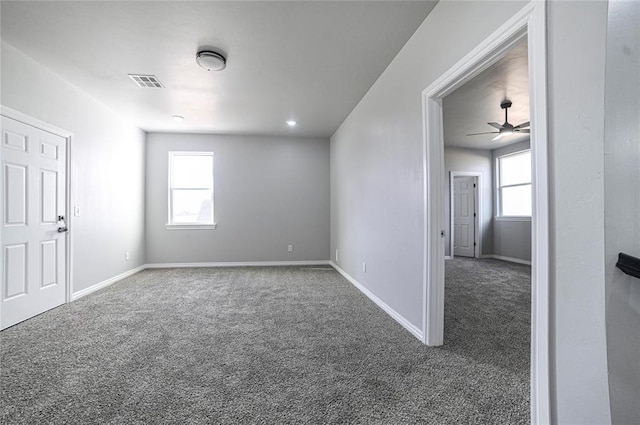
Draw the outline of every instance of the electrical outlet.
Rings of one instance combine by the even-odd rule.
[[[130,259],[130,254],[127,250],[127,252],[125,252],[125,261],[129,261]]]
[[[362,269],[363,273],[366,273],[366,262],[363,262],[362,265]]]
[[[293,245],[289,244],[291,245],[288,245],[288,252],[293,252]]]

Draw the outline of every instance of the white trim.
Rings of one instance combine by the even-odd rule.
[[[485,254],[487,255],[482,255],[481,258],[494,259],[510,262],[527,265],[532,265],[531,261],[519,259],[517,258],[498,255],[492,254]]]
[[[66,186],[67,194],[66,217],[66,221],[65,223],[68,229],[67,233],[67,248],[66,252],[67,258],[67,281],[65,302],[68,303],[71,301],[71,295],[73,291],[73,246],[72,242],[73,218],[73,208],[74,202],[72,202],[73,193],[71,184],[72,180],[72,172],[71,168],[72,160],[72,151],[71,146],[73,137],[70,133],[67,137],[67,143],[66,158],[67,162],[66,167]]]
[[[66,270],[65,277],[66,281],[65,286],[65,303],[70,302],[73,289],[73,256],[71,232],[72,230],[72,199],[73,193],[71,189],[71,170],[72,158],[71,149],[73,133],[69,131],[56,126],[4,105],[0,105],[0,115],[22,123],[56,135],[66,139],[66,155],[65,174],[66,203],[65,207],[66,225],[69,231],[65,233],[66,243],[66,260],[65,264]]]
[[[534,0],[527,4],[516,14],[427,88],[423,92],[423,114],[424,136],[423,142],[424,186],[424,216],[427,220],[424,230],[424,249],[425,257],[423,271],[424,284],[423,288],[424,300],[423,316],[424,344],[440,346],[443,342],[444,318],[444,244],[439,234],[444,225],[442,192],[444,172],[442,119],[442,98],[449,94],[496,62],[516,43],[527,37],[528,49],[531,134],[533,211],[532,224],[532,301],[531,345],[531,424],[547,424],[551,422],[550,394],[549,263],[549,199],[547,133],[547,91],[546,1]]]
[[[475,177],[476,187],[474,187],[474,194],[476,202],[474,202],[474,228],[474,258],[481,258],[482,232],[481,220],[482,210],[482,197],[481,193],[482,179],[482,173],[478,172],[456,171],[450,171],[449,191],[450,203],[450,224],[449,228],[450,248],[450,258],[455,258],[454,245],[454,200],[453,198],[454,182],[455,177],[460,177],[464,176]]]
[[[450,260],[454,258],[451,256],[445,256],[445,260]]]
[[[532,228],[532,317],[531,370],[531,424],[551,424],[550,363],[550,294],[549,281],[550,277],[549,260],[550,239],[549,234],[549,201],[547,121],[547,87],[546,2],[533,2],[528,24],[530,112],[531,130],[533,209]]]
[[[384,311],[418,339],[422,341],[424,337],[422,331],[385,303],[336,264],[332,261],[330,261],[330,265],[359,290]]]
[[[145,269],[145,265],[142,265],[135,268],[103,281],[95,284],[89,287],[72,294],[71,301],[74,301],[85,296],[104,288],[141,271]]]
[[[212,224],[166,224],[165,226],[166,230],[215,230],[218,224],[214,223]]]
[[[423,91],[423,121],[425,138],[423,142],[424,192],[424,215],[426,222],[424,229],[423,302],[423,342],[428,345],[437,346],[443,344],[444,318],[444,202],[443,189],[444,147],[443,143],[428,143],[427,140],[443,140],[443,130],[442,99],[438,97],[430,97]],[[440,169],[435,173],[430,166],[430,162],[435,162]],[[442,284],[428,284],[431,280]]]
[[[55,126],[51,124],[6,106],[0,104],[0,115],[4,116],[23,123],[27,125],[33,126],[45,131],[49,132],[64,138],[69,138],[74,134],[67,130]]]
[[[168,170],[167,175],[168,179],[167,183],[168,195],[168,222],[166,225],[166,230],[174,230],[173,226],[178,226],[182,230],[191,230],[198,229],[203,230],[216,228],[215,217],[215,161],[214,152],[210,151],[168,151]],[[206,190],[210,191],[211,197],[211,221],[202,223],[188,223],[182,224],[173,222],[173,194],[174,190]],[[211,188],[185,188],[187,187],[174,188],[173,177],[173,158],[181,156],[200,156],[211,157],[212,175],[212,183]],[[200,226],[189,228],[189,225],[196,226]],[[201,226],[210,226],[208,227],[199,227]]]
[[[207,267],[248,267],[271,266],[281,266],[330,265],[330,260],[313,260],[307,261],[303,260],[301,261],[266,261],[244,262],[205,262],[183,263],[158,263],[146,264],[145,268],[153,269],[160,268],[191,268],[198,267],[202,268]]]
[[[530,222],[532,217],[528,216],[495,216],[494,219],[496,221],[503,221],[522,222]]]

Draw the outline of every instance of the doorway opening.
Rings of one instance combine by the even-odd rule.
[[[510,388],[501,396],[513,423],[528,423],[530,414],[530,394],[531,280],[531,169],[529,131],[529,109],[527,43],[523,40],[511,48],[500,60],[443,98],[444,162],[450,180],[444,190],[446,221],[451,243],[445,238],[445,271],[444,337],[442,350],[464,359],[469,370],[478,373],[489,368],[504,388]],[[484,194],[485,214],[480,218],[477,191]],[[508,119],[500,106],[507,103],[512,105]],[[486,189],[478,185],[484,176]],[[478,237],[477,228],[484,231],[483,237]],[[518,131],[505,132],[516,126]]]
[[[424,343],[433,346],[443,345],[444,332],[444,300],[445,224],[443,182],[445,174],[444,162],[443,99],[448,95],[497,62],[516,45],[526,40],[528,45],[529,103],[531,127],[531,198],[532,202],[531,225],[531,349],[530,398],[531,423],[548,423],[550,419],[549,370],[549,238],[548,177],[546,103],[546,3],[532,1],[438,79],[423,91],[424,137],[425,224],[424,245],[425,258],[424,267],[424,306],[423,315]]]

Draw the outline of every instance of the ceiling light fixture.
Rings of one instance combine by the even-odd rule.
[[[197,64],[208,71],[218,71],[223,70],[226,66],[226,58],[222,55],[212,51],[205,50],[197,52],[196,60]]]
[[[471,136],[489,134],[498,134],[491,140],[494,141],[500,140],[502,137],[522,133],[530,133],[530,129],[526,128],[530,126],[530,122],[528,121],[515,126],[508,122],[508,109],[512,106],[512,102],[509,100],[504,100],[500,105],[501,108],[505,110],[505,122],[501,125],[496,122],[492,122],[486,123],[499,131],[466,134],[467,136]]]
[[[294,120],[287,120],[286,123],[288,126],[292,127],[296,126],[297,122]]]
[[[173,115],[172,117],[174,121],[178,122],[182,122],[184,119],[184,117],[180,115]]]

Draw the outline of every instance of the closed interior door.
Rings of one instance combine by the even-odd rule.
[[[474,216],[475,206],[475,192],[474,185],[475,177],[471,176],[454,176],[453,198],[453,224],[454,256],[474,257],[475,247],[475,220]]]
[[[66,298],[66,226],[60,216],[66,218],[66,139],[42,130],[2,116],[2,139],[1,154],[2,172],[0,179],[2,190],[2,207],[0,213],[2,249],[0,328],[3,329],[64,303]]]

